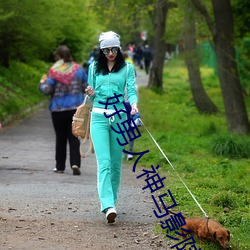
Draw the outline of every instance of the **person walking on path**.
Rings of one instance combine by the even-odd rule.
[[[148,45],[146,43],[143,54],[144,60],[144,65],[146,74],[149,74],[149,71],[151,63],[153,56],[152,57],[152,52]]]
[[[91,117],[90,131],[93,142],[97,163],[97,187],[101,205],[101,212],[105,213],[108,223],[114,223],[117,215],[116,207],[115,207],[118,197],[118,190],[120,185],[123,148],[117,141],[123,141],[123,135],[114,131],[119,131],[119,125],[128,118],[126,112],[117,113],[111,105],[107,105],[107,109],[102,108],[109,98],[114,100],[114,94],[118,95],[116,106],[117,110],[125,109],[124,104],[124,90],[126,89],[128,99],[131,105],[131,115],[138,113],[137,102],[137,97],[135,81],[135,71],[133,65],[125,62],[124,58],[121,52],[120,41],[120,36],[111,30],[100,34],[99,38],[100,46],[100,51],[98,59],[90,65],[88,76],[88,82],[89,86],[86,88],[86,92],[93,101],[93,107]],[[114,115],[109,118],[104,117],[104,113]]]
[[[60,173],[64,173],[66,166],[67,145],[67,141],[69,141],[70,161],[70,165],[73,171],[73,175],[80,175],[81,158],[79,150],[80,142],[72,133],[71,124],[72,126],[72,118],[77,108],[84,101],[84,87],[86,87],[87,79],[87,74],[80,65],[73,61],[70,50],[67,46],[59,46],[56,50],[54,55],[56,60],[55,64],[50,69],[47,76],[42,78],[39,87],[41,92],[46,95],[50,95],[51,99],[49,109],[51,113],[52,121],[56,137],[56,150],[55,155],[56,165],[53,172]]]

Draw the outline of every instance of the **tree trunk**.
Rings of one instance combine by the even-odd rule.
[[[168,1],[166,0],[157,0],[156,10],[155,23],[155,34],[153,46],[153,59],[152,66],[150,71],[148,87],[150,88],[152,87],[156,87],[162,89],[163,87],[163,79],[162,81],[163,73],[163,69],[165,57],[166,49],[166,44],[164,40],[165,29],[166,25],[166,20],[168,9]]]
[[[244,99],[243,91],[240,84],[237,68],[234,44],[233,19],[232,8],[229,0],[212,0],[215,24],[213,21],[203,3],[199,0],[191,0],[194,5],[204,17],[211,32],[212,33],[218,68],[218,73],[221,86],[228,129],[231,132],[239,134],[250,134],[250,125]]]
[[[196,34],[195,21],[194,17],[190,15],[193,9],[192,6],[187,6],[187,9],[185,21],[185,49],[186,61],[188,72],[190,85],[193,98],[197,108],[200,113],[206,113],[210,114],[219,112],[216,106],[211,100],[207,94],[202,83],[200,72],[200,58],[196,46]]]
[[[246,134],[250,133],[250,126],[249,122],[242,89],[239,79],[237,68],[235,50],[234,46],[233,27],[233,20],[232,9],[230,4],[230,0],[212,0],[213,8],[215,19],[215,26],[216,32],[214,36],[214,42],[217,61],[218,67],[218,73],[221,85],[222,92],[226,116],[227,120],[228,128],[230,132],[234,132],[238,134]]]

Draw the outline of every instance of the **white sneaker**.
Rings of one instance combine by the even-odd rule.
[[[57,170],[57,168],[55,168],[52,170],[56,173],[63,173],[65,172],[61,170]]]
[[[116,215],[117,217],[117,212],[115,208],[108,208],[106,212],[106,216],[108,223],[114,223],[115,221]]]
[[[132,160],[133,159],[133,155],[129,154],[127,156],[127,160]]]

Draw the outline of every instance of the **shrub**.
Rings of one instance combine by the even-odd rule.
[[[218,194],[216,194],[214,195],[211,200],[211,204],[222,208],[227,208],[232,209],[236,207],[237,205],[237,204],[232,194],[228,192],[222,192]]]
[[[223,135],[213,139],[211,145],[211,150],[213,154],[221,156],[235,159],[244,158],[249,158],[250,154],[250,150],[249,141],[247,143],[248,138],[242,138],[238,136],[234,135],[229,135],[223,136]]]

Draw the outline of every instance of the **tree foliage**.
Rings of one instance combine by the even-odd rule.
[[[241,39],[248,36],[249,38],[250,34],[250,14],[248,10],[250,9],[250,1],[248,0],[233,0],[232,3],[232,7],[234,16],[235,30],[235,37]]]
[[[250,7],[250,1],[246,0],[233,0],[232,3],[233,12],[234,18],[234,24],[237,49],[238,49],[238,65],[240,76],[241,83],[244,89],[245,93],[249,96],[250,96],[250,84],[249,80],[250,76],[250,13],[247,11]]]
[[[123,48],[131,42],[138,44],[143,42],[140,37],[140,32],[147,30],[149,44],[155,43],[154,53],[159,60],[154,60],[153,66],[156,77],[151,82],[156,87],[161,87],[162,69],[164,64],[166,43],[179,43],[183,40],[184,28],[184,14],[182,8],[171,8],[171,4],[182,6],[191,0],[143,0],[139,1],[127,0],[74,0],[70,1],[58,0],[0,0],[0,64],[8,68],[11,60],[19,60],[29,64],[36,59],[46,61],[53,59],[52,54],[55,48],[61,44],[67,45],[71,50],[75,60],[81,61],[87,58],[92,47],[98,43],[98,35],[103,31],[112,30],[120,34]],[[242,86],[249,86],[249,72],[248,67],[250,59],[249,52],[249,14],[246,10],[249,6],[249,0],[223,0],[227,4],[232,1],[235,32],[236,36],[230,31],[233,24],[230,11],[229,22],[222,26],[225,22],[221,16],[225,14],[227,5],[221,5],[222,0],[203,0],[192,0],[193,4],[201,3],[196,21],[197,35],[198,41],[211,40],[215,46],[218,38],[223,38],[222,34],[228,35],[228,39],[214,48],[220,56],[228,44],[229,53],[233,48],[234,38],[238,38],[237,45],[241,48],[240,55],[244,60],[244,64],[240,69],[245,80]],[[157,3],[168,4],[165,31],[161,30],[160,34],[156,32],[157,15]],[[236,67],[228,66],[227,62],[234,60],[234,52],[229,55],[225,52],[225,64],[219,67],[226,72],[237,72]],[[224,90],[229,92],[228,97],[238,91],[229,87],[232,76],[228,73],[229,80],[225,80]],[[216,6],[222,8],[220,15],[215,16]],[[227,116],[235,116],[230,110],[231,105],[229,101]],[[158,13],[163,14],[161,9]]]
[[[155,0],[143,0],[139,1],[127,0],[112,0],[108,1],[104,0],[94,0],[93,5],[97,14],[98,20],[99,23],[103,24],[103,31],[108,30],[112,30],[116,32],[122,36],[122,41],[123,45],[128,45],[130,42],[141,43],[140,34],[143,30],[147,30],[149,38],[153,37],[153,25],[155,9]]]
[[[48,60],[54,49],[60,44],[67,44],[72,51],[74,57],[80,59],[83,55],[83,51],[89,49],[92,45],[96,35],[94,29],[90,29],[95,25],[94,13],[88,9],[88,1],[81,0],[77,1],[67,1],[59,0],[55,1],[41,0],[34,1],[30,0],[23,1],[11,0],[2,0],[0,3],[0,10],[1,14],[0,23],[0,56],[1,64],[8,67],[10,60],[17,59],[26,62],[36,59]],[[94,14],[91,17],[90,13]]]

